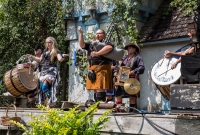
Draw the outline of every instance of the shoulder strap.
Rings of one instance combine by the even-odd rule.
[[[130,67],[131,69],[134,63],[134,60],[135,56],[134,56],[131,61]]]

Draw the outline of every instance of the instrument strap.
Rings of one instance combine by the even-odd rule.
[[[106,60],[104,60],[98,65],[97,65],[93,71],[95,71],[97,67],[98,67]]]
[[[134,60],[135,56],[134,56],[131,61],[130,67],[131,69],[134,63]]]

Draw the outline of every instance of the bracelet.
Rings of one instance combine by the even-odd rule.
[[[60,55],[62,56],[62,58],[66,57],[63,55],[65,54]]]

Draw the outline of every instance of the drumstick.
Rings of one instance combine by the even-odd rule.
[[[168,71],[169,64],[171,60],[170,58],[167,65],[167,69]],[[165,77],[167,73],[168,72],[166,72]]]
[[[158,76],[158,77],[171,70],[173,68],[168,69],[168,70],[164,72],[159,75]]]
[[[163,62],[165,57],[164,55],[164,59],[163,57],[161,64],[159,65],[161,66]]]

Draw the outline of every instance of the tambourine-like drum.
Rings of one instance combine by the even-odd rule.
[[[18,69],[17,67],[7,71],[4,75],[4,83],[8,91],[9,92],[14,96],[19,96],[32,90],[36,89],[36,88],[38,84],[38,79],[34,74],[33,70],[30,68],[26,68]]]
[[[170,99],[170,85],[172,84],[179,83],[179,80],[181,76],[180,68],[181,66],[180,62],[179,65],[178,63],[175,69],[171,69],[171,67],[177,60],[178,59],[173,57],[171,58],[164,58],[155,63],[151,71],[151,77],[156,86],[160,91],[163,96],[168,100]]]

